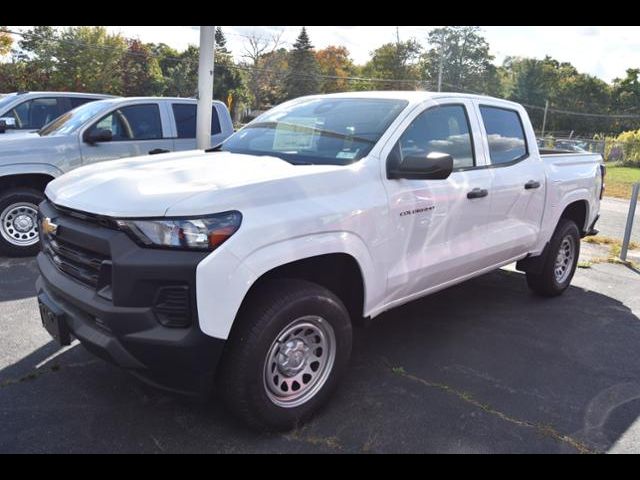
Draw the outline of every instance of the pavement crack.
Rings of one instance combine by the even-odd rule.
[[[62,366],[57,363],[46,368],[41,368],[33,371],[19,378],[10,378],[0,382],[0,389],[30,381],[34,381],[43,376],[58,372],[63,369],[82,368],[97,363],[96,359],[88,362],[77,363],[73,363]]]
[[[541,434],[552,438],[562,443],[569,445],[577,450],[580,454],[595,454],[600,452],[591,448],[582,442],[560,432],[552,426],[518,419],[502,412],[491,406],[480,401],[467,392],[462,391],[448,385],[441,383],[429,381],[406,372],[402,367],[390,368],[393,373],[402,377],[430,388],[435,388],[457,397],[463,401],[490,414],[516,426],[533,429],[537,431]]]
[[[321,446],[329,448],[336,451],[342,450],[342,446],[337,436],[326,437],[303,434],[309,427],[303,427],[302,429],[298,428],[287,434],[282,436],[289,441],[297,441],[302,442],[316,446]]]

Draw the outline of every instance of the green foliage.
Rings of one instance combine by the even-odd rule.
[[[285,82],[286,96],[290,99],[320,92],[319,66],[314,53],[314,48],[310,40],[305,27],[303,27],[300,34],[293,46],[293,50],[289,53],[288,66],[288,72]]]
[[[315,53],[318,64],[320,73],[325,77],[322,83],[322,93],[330,93],[343,92],[351,89],[350,81],[346,79],[355,75],[356,70],[348,50],[344,47],[330,46]]]
[[[421,82],[421,75],[419,63],[422,47],[417,40],[408,40],[401,42],[384,44],[373,52],[371,60],[362,69],[363,76],[367,78],[382,79],[405,80],[402,82],[372,82],[359,85],[357,89],[417,90]]]
[[[640,167],[640,130],[636,130],[634,131],[628,131],[621,134],[616,138],[616,142],[619,148],[622,148],[623,154],[622,164],[626,166]]]
[[[497,70],[492,63],[493,57],[489,52],[489,44],[481,34],[478,26],[448,26],[430,31],[428,38],[428,43],[431,48],[424,56],[423,63],[425,78],[429,80],[433,86],[437,86],[440,68],[442,67],[442,90],[466,91],[470,90],[491,93],[492,86],[497,84]]]
[[[637,141],[640,118],[640,68],[628,69],[625,77],[617,79],[610,85],[592,76],[580,73],[570,63],[560,62],[548,56],[542,59],[508,57],[500,67],[494,66],[487,41],[476,26],[452,26],[433,29],[427,38],[426,49],[415,39],[384,44],[372,52],[370,60],[364,65],[354,65],[347,49],[341,46],[331,46],[316,52],[306,29],[302,29],[292,49],[282,48],[281,35],[264,36],[256,32],[245,41],[244,61],[238,62],[229,50],[226,37],[220,26],[216,30],[216,73],[214,79],[214,98],[230,103],[233,111],[249,105],[256,110],[264,110],[285,100],[308,94],[360,90],[436,88],[441,66],[443,90],[481,93],[510,99],[526,105],[535,129],[542,129],[545,102],[549,101],[546,131],[556,136],[573,135],[607,137],[605,157],[639,165]],[[0,55],[12,53],[0,67],[0,89],[4,92],[23,90],[68,90],[129,95],[160,95],[190,97],[197,95],[199,49],[193,45],[180,52],[163,43],[149,44],[108,33],[105,27],[67,27],[57,30],[48,26],[33,26],[13,46],[11,37],[0,32]],[[572,115],[564,111],[603,115]],[[355,80],[348,77],[370,78],[375,81]],[[621,142],[616,135],[629,131],[625,134]]]
[[[81,26],[67,28],[60,34],[58,42],[54,44],[54,53],[53,58],[55,62],[51,83],[59,90],[64,90],[111,93],[120,94],[124,92],[121,70],[123,57],[127,50],[127,42],[120,34],[108,34],[106,28]]]
[[[163,75],[157,58],[153,55],[153,51],[150,46],[144,44],[138,40],[130,40],[128,43],[128,48],[125,55],[123,55],[120,66],[122,87],[121,88],[122,94],[126,96],[141,96],[150,95],[154,96],[161,95],[165,88]]]
[[[13,44],[13,40],[10,34],[6,33],[1,30],[6,30],[7,26],[0,26],[0,53],[0,57],[5,55],[9,53]]]

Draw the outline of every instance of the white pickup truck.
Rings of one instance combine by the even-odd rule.
[[[41,274],[36,284],[44,327],[65,346],[74,337],[98,355],[155,384],[175,391],[206,393],[215,385],[232,411],[253,426],[284,430],[305,420],[327,400],[348,365],[354,323],[516,261],[534,292],[544,296],[558,296],[569,286],[577,264],[581,237],[594,233],[605,174],[598,154],[540,154],[526,110],[518,104],[487,97],[425,92],[369,92],[307,97],[291,101],[267,112],[209,152],[197,151],[126,160],[80,168],[50,183],[40,210],[42,250],[37,259]]]
[[[84,105],[65,113],[36,132],[0,136],[0,255],[19,256],[35,255],[38,251],[37,205],[42,201],[45,188],[49,181],[77,167],[103,161],[144,155],[153,155],[174,151],[193,150],[196,146],[196,99],[147,97],[129,98],[113,98],[87,103],[88,99],[83,97]],[[212,144],[217,145],[233,133],[232,118],[223,102],[214,102],[212,109]]]

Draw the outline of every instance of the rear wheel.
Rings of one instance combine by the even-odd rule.
[[[580,234],[575,222],[562,218],[548,246],[548,252],[543,266],[539,273],[526,272],[526,277],[528,285],[534,292],[542,296],[549,297],[559,296],[568,288],[575,273],[580,252]]]
[[[220,369],[220,390],[229,408],[246,423],[254,428],[277,430],[291,429],[311,417],[327,400],[346,368],[350,357],[352,333],[349,316],[340,299],[327,289],[309,282],[296,280],[275,280],[267,284],[251,298],[251,304],[239,317],[232,333]]]
[[[12,257],[31,256],[36,255],[39,249],[38,220],[37,222],[38,206],[44,197],[42,193],[36,190],[25,188],[11,190],[0,195],[0,254]]]

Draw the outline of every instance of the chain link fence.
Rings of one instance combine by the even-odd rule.
[[[640,167],[640,140],[631,140],[623,142],[612,139],[595,139],[569,138],[546,136],[543,138],[538,138],[538,147],[580,153],[596,153],[603,156],[605,162]]]

